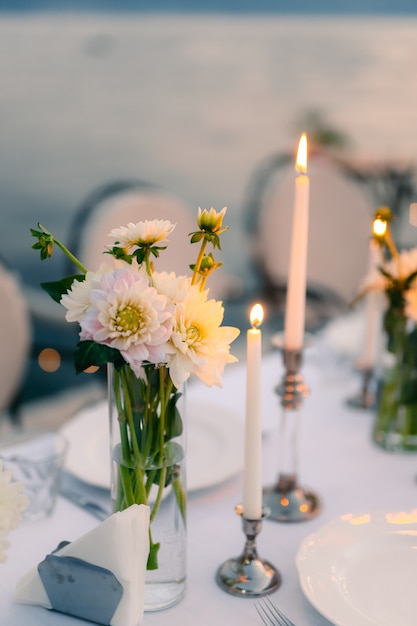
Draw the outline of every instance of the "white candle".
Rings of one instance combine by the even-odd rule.
[[[381,328],[381,312],[379,304],[378,293],[373,290],[366,295],[365,314],[365,332],[363,353],[360,364],[363,369],[373,369],[376,358],[379,336]],[[371,237],[369,247],[369,264],[368,271],[371,272],[377,269],[382,262],[382,255],[380,246],[374,238]]]
[[[297,155],[296,167],[298,174],[295,180],[295,194],[292,236],[286,302],[284,342],[286,350],[294,350],[301,349],[303,345],[305,316],[307,258],[309,212],[309,179],[306,174],[307,166],[307,139],[304,133],[300,140]]]
[[[263,310],[261,304],[257,304],[251,309],[250,318],[252,326],[247,332],[247,363],[246,396],[245,443],[243,494],[243,516],[247,519],[260,519],[262,515],[262,431],[261,408],[261,349],[262,333],[258,327],[261,323],[263,318]]]

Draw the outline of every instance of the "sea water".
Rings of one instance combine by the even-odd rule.
[[[20,272],[24,281],[31,284],[60,275],[60,261],[36,262],[28,230],[39,221],[64,240],[79,204],[98,185],[121,178],[135,178],[161,184],[184,199],[191,209],[228,206],[227,222],[232,228],[224,237],[226,271],[241,275],[247,250],[243,210],[251,176],[262,161],[273,154],[294,150],[306,111],[318,109],[330,125],[344,132],[350,139],[350,157],[358,160],[413,162],[417,156],[417,17],[303,17],[256,15],[175,15],[25,14],[0,16],[0,139],[0,205],[1,209],[0,254]]]

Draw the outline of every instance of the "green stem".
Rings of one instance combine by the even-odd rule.
[[[202,260],[203,260],[207,243],[206,239],[204,238],[201,245],[200,250],[194,269],[192,278],[191,283],[193,285],[198,283],[200,267],[201,267]]]
[[[131,472],[128,467],[120,463],[119,468],[119,474],[123,490],[124,498],[122,502],[124,504],[123,508],[126,508],[136,503],[135,495],[133,490],[132,483],[132,479]]]
[[[181,482],[179,478],[176,478],[173,482],[173,487],[178,505],[184,524],[186,523],[186,493]]]
[[[143,480],[143,468],[144,466],[136,435],[132,409],[132,399],[130,393],[129,377],[134,375],[133,371],[126,364],[122,369],[121,375],[124,403],[124,414],[128,424],[130,435],[130,445],[133,453],[135,469],[136,485],[135,491],[138,495],[140,503],[146,504],[147,500],[147,495]]]
[[[169,400],[173,388],[173,384],[170,377],[167,382],[166,371],[165,367],[159,367],[159,395],[160,413],[158,431],[158,448],[159,446],[158,459],[159,473],[158,490],[151,514],[151,521],[154,519],[159,509],[165,485],[167,473],[167,468],[161,464],[164,462],[164,452],[166,425],[166,413]]]
[[[205,276],[201,278],[200,287],[200,291],[203,291],[205,287],[207,279],[207,276]]]
[[[385,241],[388,249],[391,255],[392,259],[398,259],[398,252],[394,243],[392,236],[391,230],[389,224],[387,224],[387,228],[385,237]]]
[[[170,389],[169,391],[165,389],[165,368],[159,367],[159,390],[160,410],[159,435],[159,460],[161,463],[164,454],[163,449],[164,451],[165,431],[166,425],[165,421],[166,415],[166,395],[169,399]],[[168,392],[165,396],[166,390]]]
[[[121,443],[122,455],[124,463],[130,466],[131,464],[131,455],[128,436],[127,429],[127,422],[125,418],[124,409],[120,392],[121,387],[120,384],[120,377],[117,371],[114,369],[114,393],[121,439]]]
[[[66,247],[63,243],[58,240],[54,238],[54,241],[56,244],[67,256],[80,270],[83,274],[86,274],[88,270],[87,269]]]
[[[144,258],[147,275],[148,275],[152,283],[152,268],[150,260],[150,253],[148,248],[146,248],[144,252],[145,254]]]
[[[166,478],[167,472],[167,468],[163,466],[160,470],[160,478],[159,480],[157,496],[154,503],[150,517],[150,521],[153,521],[159,509],[162,498],[163,492],[165,485]]]
[[[387,448],[417,449],[417,404],[414,398],[407,397],[407,388],[414,384],[416,376],[414,365],[407,357],[407,343],[410,339],[407,330],[407,318],[404,313],[399,311],[396,315],[392,317],[389,347],[394,360],[392,367],[388,370],[382,384],[381,393],[378,405],[377,416],[375,427],[375,437],[377,441]]]
[[[152,469],[147,471],[146,490],[147,495],[149,496],[150,491],[156,477],[157,471],[156,469]]]
[[[124,409],[120,393],[120,378],[118,372],[114,369],[114,374],[113,387],[118,420],[121,443],[122,463],[118,463],[119,473],[119,477],[121,485],[121,489],[117,489],[117,501],[115,505],[118,511],[125,508],[135,502],[131,481],[130,470],[128,469],[131,465],[131,454],[127,430],[127,423],[125,418]]]
[[[175,471],[175,457],[172,461],[173,467],[167,466],[169,452],[166,447],[175,435],[174,425],[169,420],[171,416],[174,420],[176,407],[171,406],[171,402],[177,392],[166,367],[150,365],[144,367],[145,379],[138,379],[126,363],[119,371],[113,368],[113,390],[119,421],[121,456],[119,470],[120,495],[116,503],[122,509],[134,503],[149,504],[149,497],[152,497],[150,521],[154,521],[158,515],[166,487],[171,484],[182,517],[185,523],[186,495],[181,483],[180,473]],[[158,554],[160,543],[154,542],[151,525],[149,529],[150,549],[147,568],[152,569],[158,568]],[[151,493],[152,485],[156,494]]]

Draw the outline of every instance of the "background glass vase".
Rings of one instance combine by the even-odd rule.
[[[0,458],[5,470],[12,470],[12,482],[20,482],[29,501],[27,508],[23,512],[23,517],[28,520],[37,521],[51,515],[54,511],[57,497],[60,491],[62,474],[68,447],[68,440],[59,432],[38,429],[18,429],[0,437]]]
[[[384,448],[391,451],[417,451],[417,332],[415,324],[410,322],[404,314],[397,311],[391,315],[389,322],[390,331],[387,340],[386,362],[383,366],[377,393],[377,409],[373,432],[374,441]]]
[[[150,536],[150,550],[145,587],[145,611],[159,610],[177,603],[184,595],[186,576],[186,524],[185,426],[186,420],[185,385],[179,390],[172,384],[167,367],[147,364],[142,368],[142,374],[138,379],[127,364],[117,370],[111,363],[108,367],[111,454],[112,458],[112,505],[114,511],[121,510],[134,503],[150,505],[151,511]]]

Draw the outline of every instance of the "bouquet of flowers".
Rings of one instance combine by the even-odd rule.
[[[165,248],[174,226],[168,221],[156,219],[113,229],[110,234],[114,242],[106,251],[108,259],[95,271],[88,271],[59,240],[40,225],[31,231],[37,241],[32,248],[40,250],[41,260],[52,256],[54,243],[69,256],[81,272],[57,282],[42,284],[44,289],[67,309],[66,320],[80,325],[80,340],[74,352],[76,372],[107,363],[112,365],[112,392],[119,432],[119,444],[113,454],[118,470],[117,486],[113,493],[113,509],[120,510],[134,503],[151,505],[151,529],[167,487],[173,488],[181,516],[185,521],[185,496],[181,479],[180,462],[184,454],[178,439],[183,429],[182,417],[178,409],[182,385],[193,373],[208,386],[221,386],[224,366],[237,360],[230,352],[230,343],[240,334],[238,329],[221,325],[224,313],[222,302],[210,298],[206,284],[208,277],[222,264],[214,261],[213,250],[220,247],[220,235],[228,228],[222,226],[226,208],[219,212],[199,209],[197,219],[198,229],[190,234],[191,242],[201,244],[190,276],[177,276],[174,272],[156,271],[154,262]],[[158,568],[159,542],[153,540],[151,531],[151,547],[148,563],[148,569]]]
[[[27,508],[29,501],[27,497],[23,492],[23,484],[11,481],[12,471],[4,469],[2,460],[0,462],[0,562],[6,562],[6,550],[9,544],[6,538],[10,531],[19,525],[21,518],[21,514]]]
[[[386,305],[383,322],[383,327],[386,334],[386,349],[391,365],[383,375],[378,401],[378,414],[374,434],[375,440],[386,448],[401,449],[417,449],[417,270],[417,248],[399,252],[394,243],[390,228],[392,218],[390,208],[380,207],[375,214],[374,229],[374,237],[383,249],[383,257],[380,266],[369,273],[364,280],[361,295],[371,291],[383,292],[386,297]]]

